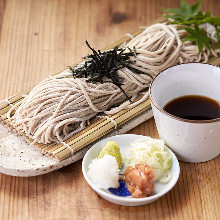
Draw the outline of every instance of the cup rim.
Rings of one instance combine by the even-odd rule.
[[[196,62],[190,62],[188,63],[176,64],[169,67],[163,70],[158,74],[154,77],[150,84],[149,89],[149,94],[150,100],[152,104],[155,107],[162,113],[169,117],[179,121],[191,123],[203,124],[206,123],[211,123],[220,121],[220,117],[218,118],[206,120],[194,120],[184,119],[173,115],[169,113],[159,106],[153,98],[152,95],[152,86],[156,78],[160,75],[166,70],[174,67],[175,66],[185,65],[190,64],[197,64],[213,66],[219,69],[220,71],[220,67],[212,64]]]

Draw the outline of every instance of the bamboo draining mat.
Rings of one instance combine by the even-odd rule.
[[[116,114],[112,115],[107,118],[104,117],[96,120],[89,126],[87,128],[70,138],[65,142],[67,144],[33,144],[38,148],[45,154],[59,161],[60,161],[70,156],[75,152],[86,146],[92,142],[97,140],[110,132],[115,129],[115,122],[119,127],[133,118],[150,109],[150,103],[149,99],[131,109],[123,110]],[[7,99],[3,100],[0,104],[0,113],[1,121],[9,128],[20,135],[24,135],[29,142],[31,143],[33,140],[25,136],[23,132],[16,127],[13,122],[9,121],[7,118],[7,113],[13,105],[20,102],[21,103],[25,95],[29,93],[31,89],[22,92]],[[129,41],[131,37],[124,37],[119,40],[111,45],[103,49],[104,50],[110,49],[120,45],[125,42]],[[211,59],[209,63],[215,65],[220,65],[220,57]],[[142,28],[138,30],[131,34],[135,36],[142,32]],[[165,20],[159,19],[160,22]],[[68,148],[71,147],[71,149]]]
[[[86,146],[96,140],[115,129],[115,122],[118,128],[119,127],[133,118],[146,111],[150,108],[150,101],[148,100],[141,103],[135,107],[130,109],[120,111],[120,112],[113,115],[108,115],[109,118],[105,118],[105,117],[98,119],[85,129],[67,140],[66,142],[75,152]],[[37,147],[45,154],[59,161],[60,161],[72,155],[73,152],[69,149],[69,147],[63,144],[33,144]],[[13,122],[9,121],[6,116],[7,112],[11,107],[8,102],[4,101],[0,107],[0,114],[4,124],[9,128],[19,134],[25,136],[24,133],[15,126],[14,126]],[[8,100],[12,105],[22,101],[23,97],[12,102],[10,98]],[[27,137],[26,138],[31,144],[32,140]]]
[[[105,117],[98,119],[93,123],[85,129],[72,137],[65,142],[67,144],[46,144],[48,145],[42,144],[34,144],[37,148],[41,150],[43,154],[45,154],[53,158],[58,161],[64,160],[65,159],[82,148],[95,141],[114,130],[116,122],[118,128],[130,120],[144,112],[150,109],[150,101],[146,99],[146,101],[131,109],[123,110],[116,114],[109,116],[111,119]],[[18,128],[14,125],[13,120],[12,122],[7,119],[7,113],[12,106],[20,102],[21,103],[25,95],[26,95],[30,92],[31,88],[11,97],[4,100],[0,103],[0,118],[2,123],[11,130],[15,132],[20,135],[22,135],[27,139],[30,144],[33,140],[25,136],[25,134]],[[125,36],[120,39],[114,43],[104,48],[103,50],[111,49],[124,43],[124,42],[128,42],[131,38],[129,36]],[[139,34],[144,30],[140,28],[131,34],[133,37]],[[163,19],[159,19],[154,22],[155,23],[166,21]],[[72,150],[68,148],[71,146]]]
[[[56,160],[60,161],[70,156],[75,152],[86,146],[96,140],[97,140],[113,130],[116,129],[115,122],[119,128],[122,125],[145,111],[149,110],[150,106],[150,101],[146,100],[135,107],[131,109],[123,110],[116,114],[112,115],[108,115],[108,118],[104,117],[97,119],[89,126],[87,128],[70,138],[65,142],[67,144],[55,144],[57,143],[49,144],[37,144],[39,143],[33,144],[45,154],[55,159]],[[27,139],[30,144],[33,140],[25,136],[24,132],[14,125],[13,121],[9,121],[7,118],[7,113],[13,105],[21,103],[25,96],[29,93],[31,89],[22,92],[18,94],[4,100],[0,104],[0,113],[1,121],[6,127],[20,135],[22,135]],[[110,49],[123,43],[131,39],[128,37],[124,37],[113,44],[103,49],[104,50]],[[141,33],[142,29],[140,29],[131,34],[135,36],[140,33]],[[71,151],[70,146],[72,149]]]

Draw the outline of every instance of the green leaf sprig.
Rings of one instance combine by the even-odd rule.
[[[165,9],[161,9],[167,14],[163,15],[163,16],[169,19],[169,23],[171,24],[175,24],[179,25],[182,29],[186,30],[187,34],[187,36],[182,40],[185,41],[189,40],[193,42],[195,42],[198,46],[199,52],[200,54],[204,47],[205,47],[210,50],[211,50],[211,48],[215,49],[220,48],[220,16],[211,16],[210,12],[202,12],[201,9],[202,4],[203,0],[200,1],[192,5],[189,4],[183,0],[181,0],[180,7],[181,8]],[[211,38],[207,35],[207,33],[204,28],[199,27],[199,25],[203,24],[208,23],[214,26],[216,30],[216,35],[217,43]]]
[[[172,19],[172,21],[171,23],[175,24],[179,24],[186,23],[191,20],[200,13],[201,5],[202,5],[202,1],[199,2],[191,6],[186,2],[183,0],[181,0],[180,7],[180,8],[167,9],[163,9],[167,14],[164,15],[164,17]]]
[[[211,49],[211,45],[212,39],[208,37],[204,29],[200,29],[196,23],[194,23],[192,27],[184,27],[184,28],[188,33],[188,34],[183,40],[183,42],[188,41],[196,42],[198,46],[199,52],[200,53],[204,47],[207,47],[210,51]]]

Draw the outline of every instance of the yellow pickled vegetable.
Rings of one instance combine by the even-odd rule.
[[[116,142],[112,141],[108,141],[106,144],[106,145],[101,151],[98,157],[99,158],[103,158],[105,154],[108,154],[116,158],[118,165],[119,168],[123,167],[122,166],[122,157],[120,152],[120,148]]]

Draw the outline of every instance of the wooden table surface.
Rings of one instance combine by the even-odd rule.
[[[49,75],[57,72],[74,63],[89,52],[83,41],[87,40],[96,48],[102,48],[126,34],[135,30],[140,26],[153,21],[159,17],[160,12],[159,8],[179,7],[179,1],[175,0],[73,0],[0,0],[0,72],[1,76],[0,97],[2,99],[19,92],[35,84]],[[97,219],[170,219],[175,220],[205,219],[216,220],[220,219],[220,156],[206,163],[194,164],[180,162],[181,174],[178,182],[174,188],[159,200],[149,205],[138,207],[125,207],[112,204],[98,196],[88,185],[84,179],[81,170],[81,160],[67,167],[51,173],[37,177],[25,178],[12,177],[0,174],[0,219],[7,219]],[[128,133],[147,135],[158,137],[154,121],[152,118]],[[203,9],[209,10],[216,15],[220,15],[220,0],[204,0]]]

